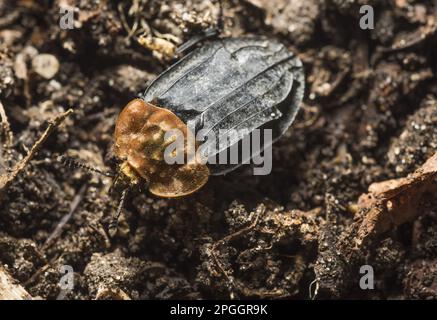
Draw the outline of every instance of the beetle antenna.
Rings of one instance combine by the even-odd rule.
[[[119,217],[121,213],[129,188],[127,188],[123,190],[118,207],[116,212],[112,215],[110,223],[109,222],[108,232],[111,237],[114,237],[117,232],[118,227],[118,223]]]
[[[77,160],[66,156],[62,155],[60,156],[59,156],[57,160],[64,165],[68,167],[73,169],[80,168],[103,175],[109,177],[114,177],[115,175],[109,172],[105,172],[99,169],[90,166]]]

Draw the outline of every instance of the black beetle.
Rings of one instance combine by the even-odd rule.
[[[207,41],[177,62],[154,80],[139,99],[134,100],[127,104],[118,117],[115,130],[114,153],[122,163],[114,180],[114,186],[123,190],[121,201],[110,225],[110,234],[115,233],[118,217],[128,190],[133,188],[140,189],[144,184],[151,193],[163,197],[179,197],[195,192],[206,183],[210,174],[222,174],[233,170],[248,159],[229,165],[208,165],[197,160],[183,164],[169,164],[164,161],[164,151],[171,141],[165,139],[166,132],[175,128],[183,132],[186,152],[189,148],[186,143],[192,129],[213,132],[216,140],[207,139],[203,155],[210,159],[241,142],[242,136],[230,134],[232,128],[250,135],[257,129],[271,129],[272,141],[277,140],[293,122],[304,94],[304,76],[302,62],[283,45],[273,40],[260,37],[242,37],[240,38],[222,38]],[[67,164],[74,165],[76,161],[67,159]],[[224,143],[219,138],[227,135]],[[194,123],[194,128],[187,126]]]
[[[165,149],[175,140],[165,138],[168,131],[175,129],[180,130],[185,140],[184,148],[188,149],[187,138],[192,131],[203,130],[207,133],[212,132],[214,139],[205,140],[202,157],[210,159],[225,151],[241,141],[244,136],[234,133],[242,132],[247,136],[251,135],[256,128],[271,129],[272,141],[278,139],[291,124],[298,110],[303,96],[304,78],[302,63],[281,44],[275,41],[259,38],[234,38],[211,41],[190,53],[163,73],[148,87],[143,96],[130,102],[121,112],[116,122],[114,150],[116,155],[122,162],[115,184],[124,189],[140,185],[145,180],[150,192],[161,197],[177,197],[187,195],[201,188],[206,182],[210,174],[222,174],[230,171],[248,160],[241,157],[240,162],[232,164],[203,164],[196,158],[194,162],[179,164],[168,164],[164,158]],[[190,123],[194,124],[194,128],[186,126]]]
[[[228,134],[225,144],[217,144],[223,135],[218,130],[235,129],[250,133],[257,128],[269,128],[273,130],[273,141],[279,138],[292,123],[299,108],[304,92],[304,76],[302,62],[278,42],[260,37],[246,37],[244,38],[226,38],[208,42],[183,58],[155,79],[144,93],[143,100],[171,111],[185,123],[194,122],[196,131],[201,129],[213,131],[216,141],[207,141],[215,146],[207,149],[209,158],[237,143],[242,137]],[[240,163],[232,165],[209,165],[212,174],[223,174],[234,169],[248,159],[240,159]]]

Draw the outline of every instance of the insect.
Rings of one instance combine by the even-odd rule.
[[[216,138],[224,138],[225,143],[217,143],[218,139],[205,141],[211,148],[205,148],[204,158],[214,157],[241,141],[241,136],[231,134],[231,129],[238,129],[250,134],[257,128],[272,130],[273,141],[278,139],[288,128],[294,120],[304,93],[304,76],[302,62],[283,45],[273,40],[261,37],[244,37],[210,39],[189,53],[156,78],[149,86],[141,97],[133,100],[127,104],[121,112],[116,122],[114,137],[114,153],[121,162],[114,180],[114,187],[122,191],[121,201],[109,227],[110,233],[115,233],[120,212],[128,190],[135,189],[139,190],[147,189],[153,194],[160,197],[181,197],[195,192],[207,182],[209,176],[223,174],[236,168],[248,159],[243,159],[238,163],[230,165],[209,165],[196,157],[187,164],[168,164],[164,158],[165,149],[175,140],[166,138],[166,133],[170,130],[176,129],[182,132],[184,141],[184,153],[189,153],[190,149],[197,149],[199,141],[194,145],[188,146],[189,137],[194,134],[193,129],[213,133]],[[85,166],[64,157],[63,161],[72,166]],[[196,39],[183,47],[184,50],[201,40]],[[210,38],[211,32],[207,32],[205,37]],[[194,128],[188,127],[188,123],[194,124]]]

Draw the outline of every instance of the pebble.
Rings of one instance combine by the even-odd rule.
[[[41,76],[46,79],[50,79],[54,77],[57,73],[59,70],[60,65],[58,60],[54,55],[48,54],[39,54],[33,58],[32,61],[32,70]]]

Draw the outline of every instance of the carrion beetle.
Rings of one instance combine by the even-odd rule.
[[[218,38],[206,41],[166,70],[151,83],[142,96],[129,102],[121,112],[116,122],[114,138],[114,153],[121,162],[114,180],[114,187],[122,191],[121,201],[109,227],[110,233],[114,234],[117,228],[117,221],[128,190],[146,187],[152,194],[162,197],[179,197],[193,193],[206,183],[210,174],[223,174],[232,170],[249,159],[242,159],[237,163],[229,165],[209,165],[196,157],[193,161],[182,164],[168,164],[164,159],[165,148],[174,141],[166,138],[166,131],[177,129],[183,133],[185,154],[192,148],[198,148],[198,142],[190,147],[187,142],[193,130],[203,130],[209,133],[214,133],[214,137],[227,139],[200,141],[207,144],[203,156],[210,159],[242,141],[242,136],[231,134],[235,128],[249,135],[256,129],[271,129],[273,142],[284,133],[294,120],[304,93],[304,76],[302,62],[282,44],[276,41],[262,37],[242,37],[240,38]],[[70,165],[82,166],[75,161],[64,157],[63,161]],[[211,33],[207,32],[209,38]]]

